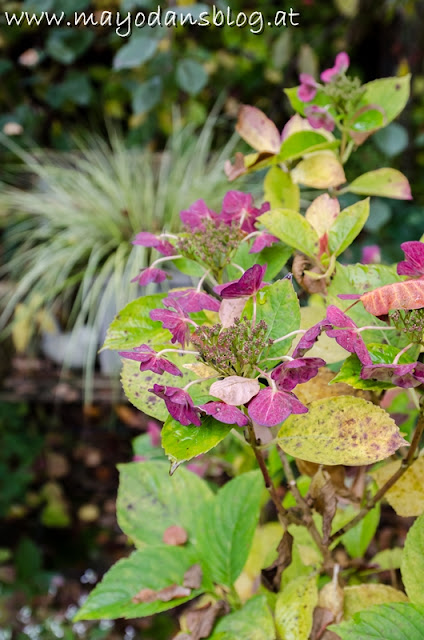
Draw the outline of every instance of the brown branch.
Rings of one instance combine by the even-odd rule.
[[[281,523],[286,530],[291,523],[300,524],[302,523],[296,517],[283,507],[282,502],[278,494],[270,476],[261,450],[260,450],[257,445],[256,437],[253,426],[250,422],[247,427],[248,431],[249,441],[253,450],[260,469],[264,479],[266,489],[268,490],[270,497],[277,511],[278,516]]]
[[[306,526],[322,554],[324,559],[324,564],[326,569],[332,569],[334,564],[328,547],[324,542],[314,522],[311,510],[309,506],[301,494],[298,487],[289,461],[286,456],[285,452],[277,445],[277,449],[279,454],[288,483],[290,489],[298,505],[302,509],[303,515],[302,525]]]
[[[413,463],[424,429],[424,407],[420,412],[418,420],[411,444],[407,455],[402,461],[400,468],[394,473],[372,498],[368,500],[366,504],[351,521],[332,535],[329,542],[332,543],[338,539],[362,520],[368,513],[384,496],[391,488],[402,476]]]

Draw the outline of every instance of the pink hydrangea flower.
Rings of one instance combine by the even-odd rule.
[[[195,407],[192,399],[188,393],[182,389],[174,387],[155,384],[149,391],[165,401],[165,404],[171,416],[181,424],[187,426],[192,424],[201,427],[201,422],[199,416],[199,410]]]
[[[315,105],[311,105],[305,108],[305,114],[307,117],[309,123],[314,129],[318,129],[322,128],[330,132],[334,130],[335,126],[335,122],[334,119],[325,108]]]
[[[401,248],[404,252],[406,259],[398,263],[397,268],[397,273],[400,275],[404,275],[412,277],[420,277],[424,276],[424,243],[419,241],[409,241],[401,244]]]
[[[199,408],[207,414],[212,416],[219,421],[226,424],[236,424],[241,427],[248,425],[248,418],[241,410],[234,406],[229,405],[224,402],[213,401],[199,406]]]
[[[256,237],[249,252],[251,254],[258,253],[264,249],[279,241],[279,238],[267,232],[263,231]]]
[[[205,219],[217,219],[218,215],[208,208],[204,200],[200,199],[191,204],[188,209],[180,212],[180,217],[183,224],[190,228],[191,231],[200,230],[203,228],[203,223]]]
[[[357,330],[357,325],[344,313],[334,305],[330,305],[327,309],[326,321],[331,324],[332,328],[326,330],[327,336],[335,339],[338,344],[347,351],[351,353],[356,353],[360,361],[365,365],[372,365],[372,360],[364,342]]]
[[[300,75],[300,85],[298,89],[298,98],[303,102],[309,102],[314,99],[316,95],[318,87],[319,86],[315,79],[310,74],[302,73]]]
[[[317,375],[319,368],[326,365],[326,362],[320,358],[299,358],[284,362],[276,367],[271,373],[271,377],[276,383],[277,389],[287,391],[291,391],[299,384],[305,383]]]
[[[375,364],[363,366],[361,372],[361,378],[365,380],[369,379],[373,379],[384,382],[388,382],[402,388],[411,388],[421,386],[424,382],[424,363],[416,362],[405,364]]]
[[[202,310],[219,311],[220,303],[217,299],[209,295],[202,291],[198,291],[195,289],[186,289],[184,290],[178,290],[169,292],[167,298],[162,302],[166,305],[173,300],[177,300],[181,308],[188,313],[198,312]]]
[[[163,282],[167,277],[168,279],[168,274],[164,270],[156,268],[152,266],[153,267],[144,268],[136,277],[131,280],[131,282],[138,282],[138,285],[145,286],[151,283],[158,283]]]
[[[118,352],[121,357],[135,361],[140,363],[140,371],[144,371],[149,370],[160,375],[164,372],[167,372],[176,376],[182,376],[181,371],[173,363],[166,359],[161,357],[158,357],[156,353],[151,347],[144,343],[143,345],[136,347],[131,351],[120,351]]]
[[[188,316],[176,300],[168,299],[167,302],[167,306],[172,306],[176,310],[164,309],[155,309],[150,312],[150,319],[162,322],[163,327],[168,329],[172,335],[171,342],[174,343],[179,342],[183,348],[190,338],[190,331],[189,326],[190,320]]]
[[[347,70],[350,64],[350,60],[348,54],[345,52],[340,52],[336,57],[334,66],[330,68],[325,70],[321,73],[320,77],[323,82],[327,83],[331,82],[334,77],[339,74]]]
[[[362,248],[361,257],[361,264],[377,264],[381,262],[381,251],[379,245],[367,245]]]
[[[175,249],[173,245],[169,242],[149,232],[140,232],[136,236],[131,244],[146,247],[151,247],[156,249],[160,253],[165,256],[170,256],[175,255]]]
[[[239,280],[235,281],[224,286],[220,285],[213,289],[223,298],[236,298],[253,296],[264,286],[263,277],[266,271],[267,265],[259,265],[257,264],[246,270]]]
[[[269,387],[267,387],[259,392],[250,402],[248,406],[248,412],[250,417],[258,424],[262,426],[271,427],[281,424],[291,414],[299,414],[308,412],[308,409],[298,400],[294,394]]]
[[[252,195],[240,191],[232,190],[227,192],[223,199],[221,217],[222,221],[229,225],[239,225],[241,229],[247,233],[252,233],[255,229],[255,224],[257,217],[269,210],[271,206],[267,202],[262,205],[260,209],[254,207]]]

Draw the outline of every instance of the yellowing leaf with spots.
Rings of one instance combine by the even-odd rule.
[[[330,151],[313,152],[303,159],[291,172],[291,177],[294,183],[303,185],[319,189],[326,189],[330,187],[336,187],[346,182],[346,179],[343,168],[335,154]]]
[[[278,443],[284,451],[300,459],[320,464],[335,465],[340,464],[353,466],[370,464],[389,457],[400,447],[408,443],[401,437],[398,427],[386,411],[366,400],[350,396],[340,396],[317,400],[309,404],[309,413],[298,415],[291,415],[283,424],[278,435]]]
[[[312,628],[313,614],[314,609],[318,602],[318,593],[316,581],[316,576],[301,576],[290,582],[279,594],[276,602],[275,617],[275,621],[278,633],[281,640],[308,640]]]
[[[343,611],[345,620],[349,619],[357,613],[374,605],[382,604],[392,602],[407,602],[408,599],[404,592],[387,585],[379,584],[364,584],[360,585],[350,586],[344,588],[344,604]]]
[[[389,491],[386,492],[385,497],[397,514],[404,517],[409,517],[418,516],[424,513],[424,457],[419,457],[405,472]],[[380,489],[392,475],[399,469],[401,463],[400,460],[391,462],[371,473]]]

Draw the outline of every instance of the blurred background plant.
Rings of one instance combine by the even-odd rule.
[[[220,152],[214,153],[212,145],[218,117],[214,110],[196,135],[192,125],[179,126],[175,118],[174,131],[161,155],[149,150],[127,149],[120,134],[112,131],[109,142],[87,135],[79,140],[77,150],[60,154],[47,151],[27,152],[10,141],[5,141],[22,163],[19,169],[21,185],[4,187],[0,195],[1,224],[4,228],[4,247],[5,261],[1,271],[8,284],[3,297],[0,322],[3,329],[7,324],[18,352],[27,352],[33,338],[40,330],[44,335],[44,349],[53,360],[85,369],[87,401],[91,398],[91,383],[97,352],[103,341],[106,329],[117,310],[138,295],[138,286],[130,281],[150,260],[151,250],[130,245],[132,239],[139,230],[159,231],[163,229],[174,232],[180,225],[179,212],[199,198],[204,198],[210,206],[218,208],[228,187],[222,168],[225,159],[233,153],[236,141],[233,135]],[[114,363],[104,357],[102,361],[104,373],[109,373]],[[22,190],[22,182],[29,182],[28,188]],[[71,332],[63,335],[61,328]]]

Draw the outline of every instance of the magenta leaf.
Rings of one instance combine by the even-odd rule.
[[[219,421],[226,424],[236,424],[241,427],[248,425],[248,418],[241,410],[234,406],[229,405],[223,402],[215,402],[211,401],[198,407],[207,414],[212,416]]]
[[[292,394],[284,391],[274,390],[269,386],[259,392],[251,401],[248,406],[248,414],[256,423],[262,426],[271,427],[281,424],[291,413],[297,414],[305,413],[309,410]]]
[[[194,407],[193,401],[188,393],[182,389],[163,385],[154,384],[153,388],[148,390],[165,401],[165,404],[171,416],[181,424],[187,426],[193,424],[200,427],[201,423],[199,416],[198,409]]]

